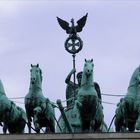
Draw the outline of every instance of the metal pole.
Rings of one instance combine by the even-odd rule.
[[[73,76],[74,86],[74,101],[76,96],[75,93],[75,87],[76,83],[75,78],[75,71]],[[73,67],[75,70],[75,59],[76,55],[74,54],[72,55],[73,59]]]

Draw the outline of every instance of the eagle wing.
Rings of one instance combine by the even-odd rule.
[[[69,35],[70,31],[69,23],[64,20],[60,19],[62,18],[57,17],[58,22],[59,24],[62,28],[62,29],[66,30],[66,34],[67,32]]]
[[[88,13],[87,14],[78,20],[77,22],[78,26],[77,24],[76,29],[77,32],[81,32],[83,27],[84,27],[86,22]]]

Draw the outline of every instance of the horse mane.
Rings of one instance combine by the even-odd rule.
[[[128,88],[135,84],[136,80],[137,73],[140,72],[140,66],[138,66],[134,71],[132,75],[129,83],[129,87]],[[134,80],[135,80],[135,81],[134,82]]]
[[[41,81],[41,83],[43,78],[42,74],[42,70],[39,68]]]
[[[1,80],[0,81],[0,94],[5,95],[6,95],[5,92],[3,84]]]

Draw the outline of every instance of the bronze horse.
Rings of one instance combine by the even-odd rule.
[[[124,98],[121,99],[118,105],[116,110],[115,127],[117,132],[128,131],[132,132],[136,130],[140,130],[140,66],[138,67],[137,67],[133,73],[131,78],[130,81],[128,88],[127,93]]]
[[[103,122],[103,117],[104,119],[102,108],[101,101],[98,97],[97,91],[96,91],[94,83],[93,74],[93,66],[94,68],[93,60],[86,60],[85,58],[85,62],[82,77],[80,89],[79,89],[77,97],[77,106],[79,110],[81,118],[81,123],[82,131],[99,131],[100,127]]]
[[[101,99],[100,93],[96,93],[101,91],[100,90],[98,83],[94,83],[93,76],[93,70],[94,64],[93,66],[93,61],[92,59],[90,60],[85,60],[84,69],[83,69],[81,85],[78,90],[78,92],[76,96],[77,99],[75,101],[74,106],[67,107],[64,111],[59,100],[58,105],[62,115],[60,117],[58,121],[59,121],[59,127],[57,127],[57,131],[60,132],[66,133],[77,132],[89,132],[102,131],[101,125],[105,124],[104,122],[103,107],[102,109]],[[60,129],[61,127],[61,131]]]
[[[24,129],[26,124],[26,114],[24,110],[16,105],[16,104],[8,99],[5,93],[3,85],[1,81],[0,82],[0,122],[4,123],[3,124],[3,132],[6,133],[8,129],[9,133],[24,133]]]
[[[45,98],[42,92],[42,72],[40,68],[39,69],[39,64],[35,65],[32,65],[31,63],[31,71],[30,69],[31,74],[30,83],[29,92],[25,97],[25,107],[28,121],[28,125],[29,133],[31,133],[31,125],[32,119],[35,127],[35,131],[38,133],[40,133],[40,129],[43,127],[47,128],[46,129],[45,132],[55,132],[55,128],[54,113],[54,109],[50,102],[47,98]]]

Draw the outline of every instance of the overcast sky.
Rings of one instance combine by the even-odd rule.
[[[82,51],[76,55],[76,68],[77,72],[83,70],[84,58],[89,59],[93,58],[94,64],[94,80],[99,83],[102,93],[107,94],[120,94],[124,95],[127,91],[127,88],[132,74],[136,67],[139,66],[140,52],[140,2],[136,0],[125,0],[121,1],[109,0],[68,0],[62,1],[48,0],[0,0],[0,79],[2,80],[6,93],[7,97],[23,97],[28,93],[30,78],[30,64],[35,64],[39,63],[43,73],[43,79],[42,88],[44,95],[54,102],[58,99],[65,100],[65,87],[66,89],[65,79],[67,75],[72,68],[72,56],[64,49],[64,43],[68,35],[61,28],[56,20],[56,16],[68,21],[73,17],[76,21],[88,12],[87,22],[82,32],[79,34],[84,44]],[[104,104],[103,103],[104,109],[105,122],[109,125],[116,109],[116,105]],[[107,102],[116,103],[119,101],[120,97],[112,97],[102,96],[103,101]],[[23,99],[15,101],[24,103]],[[23,104],[18,103],[18,105],[24,107]]]

